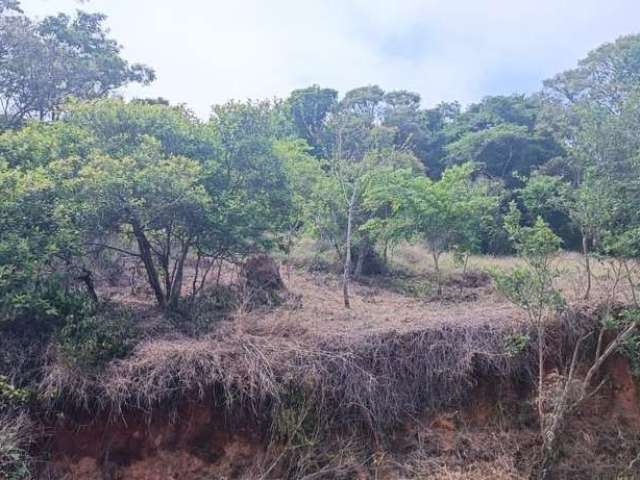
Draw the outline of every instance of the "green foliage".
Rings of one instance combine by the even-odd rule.
[[[287,177],[287,181],[291,192],[291,202],[290,217],[288,223],[288,234],[286,240],[285,251],[290,252],[295,236],[303,231],[312,232],[312,227],[315,207],[313,197],[319,183],[324,178],[325,174],[321,167],[320,161],[309,153],[310,148],[304,140],[296,139],[277,140],[274,144],[274,153],[281,161]]]
[[[393,240],[406,239],[412,240],[419,239],[425,241],[434,252],[439,253],[456,248],[461,248],[471,251],[477,250],[479,246],[479,235],[482,229],[492,218],[491,214],[497,207],[499,197],[492,189],[491,184],[481,179],[474,181],[472,177],[474,169],[471,163],[446,169],[440,181],[434,181],[426,177],[413,175],[407,170],[397,170],[375,184],[367,196],[366,205],[388,205],[392,213],[387,219],[374,219],[365,227],[374,231],[381,230],[383,236]]]
[[[520,225],[521,217],[521,213],[512,201],[509,211],[505,217],[505,228],[514,242],[517,251],[533,268],[547,266],[551,257],[559,251],[562,241],[548,226],[542,218],[538,217],[533,226],[528,227]]]
[[[560,177],[541,174],[531,176],[524,187],[520,189],[520,194],[524,205],[529,213],[535,217],[539,216],[545,219],[556,211],[564,208],[569,191],[569,185]]]
[[[640,35],[627,35],[619,38],[614,42],[604,44],[588,53],[587,57],[579,61],[577,68],[563,72],[544,82],[545,93],[558,101],[575,103],[585,101],[599,105],[614,110],[628,93],[636,90],[640,80]]]
[[[325,122],[329,114],[336,108],[338,92],[332,89],[322,88],[316,84],[308,88],[293,90],[287,100],[287,104],[289,109],[291,118],[298,136],[306,141],[311,147],[312,151],[315,155],[322,156],[327,154],[326,147],[327,142],[325,126]]]
[[[531,338],[529,334],[523,333],[513,333],[515,334],[508,335],[505,339],[505,346],[504,346],[506,354],[513,357],[519,355],[527,350],[531,343]]]
[[[90,152],[94,145],[94,141],[90,133],[84,129],[68,123],[58,122],[45,123],[41,122],[30,122],[24,128],[17,130],[10,130],[0,135],[0,158],[4,159],[10,167],[19,167],[30,169],[46,165],[55,160],[72,157],[84,157]]]
[[[577,68],[562,73],[545,83],[545,121],[566,148],[566,163],[571,173],[569,179],[574,187],[569,198],[567,209],[572,220],[589,242],[605,235],[609,229],[620,230],[621,223],[626,228],[639,222],[635,205],[640,198],[637,177],[640,143],[637,133],[639,126],[640,101],[637,82],[640,74],[640,35],[620,37],[615,42],[602,45],[579,62]]]
[[[32,394],[27,389],[15,387],[6,376],[0,375],[0,413],[5,409],[25,405]]]
[[[611,232],[604,238],[604,250],[609,254],[618,257],[630,259],[633,258],[635,259],[640,258],[640,227],[631,227],[626,229]]]
[[[546,307],[552,310],[558,310],[564,307],[564,301],[560,293],[552,287],[552,284],[545,284],[545,282],[553,281],[557,276],[546,272],[541,274],[531,269],[523,267],[517,267],[512,269],[509,273],[505,273],[495,270],[492,273],[497,289],[512,302],[537,317]]]
[[[68,253],[75,250],[73,232],[60,222],[56,209],[59,193],[56,183],[42,167],[27,171],[0,167],[0,190],[4,191],[0,199],[0,327],[24,328],[28,323],[33,327],[58,322],[71,312],[76,311],[82,303],[75,286],[69,266],[65,259]]]
[[[628,359],[631,367],[632,373],[635,377],[640,377],[640,333],[634,332],[625,338],[623,342],[618,348],[619,353]],[[616,331],[621,331],[627,328],[632,323],[640,320],[640,310],[637,308],[628,308],[614,315],[609,315],[602,320],[602,327],[607,330]]]
[[[89,133],[94,140],[95,148],[104,154],[113,157],[120,157],[133,154],[143,145],[151,140],[155,141],[161,154],[168,157],[181,156],[202,161],[214,157],[217,151],[211,132],[188,111],[183,107],[173,107],[164,104],[135,101],[127,103],[120,99],[114,98],[90,102],[66,102],[64,112],[65,123]]]
[[[63,14],[46,17],[40,21],[34,21],[15,9],[0,16],[0,106],[0,128],[17,128],[30,118],[54,120],[58,117],[61,104],[68,98],[91,99],[102,97],[118,88],[131,82],[148,83],[155,79],[154,71],[140,64],[130,64],[120,56],[120,47],[115,40],[108,37],[104,24],[106,18],[103,14],[79,12],[72,18]]]
[[[516,250],[525,263],[525,266],[513,268],[510,272],[502,272],[495,269],[492,273],[497,289],[511,301],[527,312],[530,320],[539,328],[547,315],[564,307],[564,300],[560,292],[554,287],[554,283],[560,272],[552,264],[553,258],[560,249],[561,240],[539,216],[533,226],[520,226],[521,213],[512,202],[509,212],[505,217],[505,227],[514,242]]]
[[[124,308],[102,306],[100,310],[95,312],[69,316],[58,335],[58,342],[61,352],[66,359],[76,365],[85,369],[99,368],[111,360],[117,358],[123,358],[129,353],[138,341],[140,332],[136,327],[134,313]]]
[[[233,252],[244,253],[274,245],[277,235],[287,231],[292,205],[292,194],[283,162],[274,149],[274,143],[283,131],[278,110],[271,102],[251,103],[229,102],[215,108],[209,125],[219,150],[214,161],[205,162],[205,177],[203,183],[208,193],[214,198],[215,204],[220,206],[215,215],[216,230],[224,232],[230,245],[223,246]],[[213,239],[215,244],[207,246],[211,250],[220,239]]]
[[[569,207],[572,203],[573,195],[572,189],[569,183],[561,177],[543,174],[535,174],[530,177],[522,188],[518,192],[528,218],[532,221],[538,217],[542,218],[563,241],[565,248],[577,248],[580,244],[579,227],[570,219]]]
[[[546,137],[538,135],[525,126],[509,124],[500,124],[483,130],[467,132],[458,140],[449,144],[447,148],[448,154],[446,160],[448,164],[457,164],[465,162],[472,162],[480,166],[481,171],[488,176],[502,178],[508,186],[513,187],[520,184],[516,173],[527,174],[533,169],[558,154],[557,146]]]

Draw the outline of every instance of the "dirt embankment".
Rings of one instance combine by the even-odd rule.
[[[535,359],[528,351],[505,355],[505,343],[514,330],[483,325],[445,325],[348,337],[304,338],[240,331],[200,340],[155,340],[139,346],[131,357],[111,365],[104,373],[81,380],[59,366],[48,372],[42,390],[57,393],[69,409],[48,415],[45,440],[38,449],[49,456],[40,478],[138,480],[174,479],[186,480],[263,478],[389,480],[428,478],[454,479],[525,478],[539,450],[538,426],[531,400]],[[611,381],[572,421],[558,478],[615,478],[606,475],[635,472],[640,426],[638,390],[625,358],[613,357],[606,368]],[[553,345],[560,357],[576,331],[555,330]],[[550,365],[549,382],[557,374]]]
[[[233,429],[229,428],[222,412],[202,403],[184,405],[172,412],[156,411],[151,415],[141,412],[128,412],[119,418],[91,418],[81,415],[75,419],[61,414],[47,427],[51,435],[43,446],[52,453],[46,474],[58,478],[97,480],[109,479],[148,480],[187,480],[207,478],[238,478],[246,473],[265,454],[264,443],[256,430],[235,424]]]
[[[116,418],[58,415],[50,421],[47,428],[50,435],[44,446],[51,454],[44,478],[100,480],[178,480],[284,478],[289,467],[284,456],[293,453],[285,438],[276,442],[261,427],[244,418],[230,418],[225,411],[206,401],[193,403],[185,402],[170,411],[157,409],[152,412],[129,411]],[[365,451],[339,452],[346,444],[337,441],[335,454],[344,456],[335,464],[320,467],[318,476],[309,471],[297,478],[331,478],[378,479],[435,478],[526,478],[526,472],[539,447],[535,418],[528,402],[528,388],[515,384],[508,385],[497,379],[486,378],[474,387],[469,400],[455,408],[445,408],[408,419],[387,434],[381,444],[364,435]],[[637,387],[625,358],[616,357],[607,368],[612,382],[598,399],[577,415],[568,436],[567,455],[559,471],[562,478],[616,478],[591,476],[613,471],[612,461],[617,462],[616,471],[621,471],[633,461],[633,444],[639,437],[632,432],[640,432],[640,407]]]

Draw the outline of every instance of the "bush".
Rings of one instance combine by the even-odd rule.
[[[64,357],[79,367],[90,368],[99,368],[112,359],[125,357],[137,343],[139,333],[135,327],[132,312],[124,307],[103,306],[99,311],[87,316],[70,316],[59,334],[58,339],[59,346]]]
[[[28,390],[15,387],[9,380],[9,378],[3,375],[0,375],[0,412],[8,408],[18,406],[26,403],[29,397],[29,392]]]
[[[219,285],[203,290],[194,300],[183,300],[181,304],[178,312],[173,312],[174,325],[184,334],[192,336],[197,336],[208,333],[216,323],[224,318],[241,304],[241,293],[237,287],[226,285]]]
[[[626,357],[630,365],[633,376],[640,379],[640,333],[635,332],[629,335],[619,347],[617,352]],[[621,332],[640,316],[640,311],[636,309],[625,309],[616,316],[611,316],[605,319],[603,323],[603,328]]]

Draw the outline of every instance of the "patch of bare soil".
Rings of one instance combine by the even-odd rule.
[[[526,480],[539,452],[540,442],[533,407],[525,389],[483,381],[474,388],[468,400],[455,409],[439,409],[408,418],[380,442],[365,436],[345,440],[338,435],[320,444],[302,444],[270,436],[246,418],[231,418],[211,401],[185,402],[172,411],[156,409],[151,412],[130,411],[112,419],[59,416],[49,424],[50,463],[42,473],[41,479],[124,480],[191,480],[308,479],[405,480],[431,479],[444,480]],[[573,418],[562,445],[563,450],[555,478],[560,480],[581,479],[634,479],[640,475],[638,463],[640,434],[637,427],[620,421],[616,414],[618,390],[611,386]],[[304,463],[293,470],[286,460],[289,455]]]
[[[187,404],[171,414],[156,410],[151,418],[140,412],[128,414],[116,419],[101,418],[97,419],[83,418],[81,413],[75,420],[67,416],[59,416],[49,429],[52,434],[44,447],[53,454],[41,477],[50,478],[93,480],[115,479],[130,480],[182,480],[220,478],[237,478],[250,472],[250,468],[260,464],[260,460],[265,454],[264,444],[256,433],[236,423],[232,432],[226,425],[223,412],[218,412],[204,404]]]

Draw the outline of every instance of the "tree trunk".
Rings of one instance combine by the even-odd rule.
[[[353,213],[355,205],[357,190],[355,186],[348,205],[347,224],[344,268],[343,275],[343,290],[344,304],[345,308],[350,308],[350,302],[349,287],[351,267],[351,255],[352,233],[352,229]]]
[[[164,309],[167,307],[166,298],[161,285],[153,260],[151,245],[146,237],[142,228],[137,220],[132,220],[133,232],[137,242],[140,253],[147,275],[149,283],[153,291],[159,306]]]
[[[586,291],[584,295],[584,299],[588,299],[590,295],[591,286],[592,280],[588,243],[588,239],[587,235],[583,233],[582,238],[582,247],[585,264],[586,273],[587,277],[587,286]]]
[[[186,260],[190,247],[190,240],[186,240],[184,244],[180,256],[177,261],[176,271],[171,286],[171,290],[169,296],[169,307],[172,309],[176,309],[181,296],[181,294],[183,279],[184,264]]]
[[[84,283],[88,293],[94,303],[98,303],[99,301],[98,296],[95,289],[95,284],[94,284],[92,272],[84,268],[82,274],[77,278]]]
[[[387,241],[384,242],[383,257],[383,263],[386,269],[387,266],[388,268],[388,258],[389,242]]]
[[[542,458],[536,470],[534,478],[538,480],[553,480],[553,468],[557,462],[559,444],[558,437],[562,431],[565,418],[567,412],[563,411],[556,414],[559,416],[555,416],[549,429],[544,431],[543,437]]]
[[[544,422],[543,387],[544,389],[544,356],[545,330],[541,322],[544,321],[538,317],[538,325],[537,329],[538,341],[538,381],[537,404],[538,413],[542,435],[544,436],[545,431]]]
[[[441,273],[439,265],[439,259],[440,253],[438,252],[432,252],[434,263],[436,273],[437,291],[437,296],[441,296],[443,292],[442,288],[442,284]]]
[[[358,257],[354,274],[355,278],[360,278],[362,275],[363,267],[365,259],[369,252],[369,240],[366,234],[363,239],[361,247],[358,253]]]

